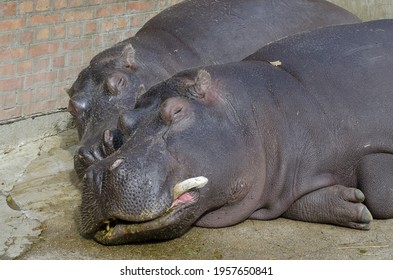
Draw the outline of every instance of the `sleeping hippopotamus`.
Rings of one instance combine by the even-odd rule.
[[[372,218],[393,218],[393,206],[393,20],[382,20],[358,24],[329,27],[286,38],[265,47],[243,61],[182,71],[172,78],[155,86],[139,99],[136,105],[120,123],[119,127],[128,139],[118,151],[88,168],[82,189],[81,220],[80,234],[104,244],[117,244],[176,238],[188,231],[192,225],[207,227],[223,227],[233,225],[248,219],[272,219],[282,216],[298,220],[339,225],[357,229],[369,229]]]
[[[92,59],[89,66],[82,71],[68,93],[70,97],[68,110],[75,118],[81,143],[81,147],[75,156],[75,169],[82,178],[87,167],[111,153],[121,145],[122,141],[117,131],[107,131],[102,138],[104,129],[116,127],[117,119],[120,111],[133,108],[139,96],[152,86],[170,77],[181,70],[199,66],[238,61],[253,53],[263,45],[291,34],[324,26],[360,22],[360,20],[345,10],[326,1],[318,0],[284,0],[280,1],[266,0],[221,0],[217,1],[203,0],[185,1],[162,12],[146,23],[136,35],[100,53]]]

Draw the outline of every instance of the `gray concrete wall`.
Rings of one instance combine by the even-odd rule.
[[[353,13],[365,21],[376,19],[393,18],[393,0],[329,0],[329,1],[346,9]]]

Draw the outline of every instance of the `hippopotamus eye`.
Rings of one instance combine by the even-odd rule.
[[[179,121],[185,117],[188,113],[187,111],[188,105],[187,101],[188,102],[185,98],[178,97],[174,97],[165,101],[161,106],[160,112],[161,116],[165,123],[170,124],[172,124]]]

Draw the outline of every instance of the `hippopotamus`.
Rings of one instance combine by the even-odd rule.
[[[170,239],[184,235],[193,225],[205,227],[224,227],[234,225],[247,219],[266,220],[282,217],[309,222],[325,223],[357,229],[369,230],[373,218],[385,219],[393,217],[393,78],[393,19],[330,27],[288,37],[264,47],[242,61],[185,70],[151,88],[137,101],[135,108],[120,117],[118,127],[127,139],[116,152],[89,167],[83,183],[82,192],[80,233],[85,236],[107,245]]]
[[[288,35],[325,26],[331,25],[361,22],[358,18],[340,7],[323,0],[284,0],[280,1],[266,0],[221,0],[217,1],[203,0],[185,1],[167,9],[151,19],[132,37],[119,43],[95,56],[91,61],[89,66],[80,72],[77,79],[68,91],[70,98],[68,110],[75,118],[81,145],[74,158],[75,168],[80,178],[84,175],[87,167],[110,154],[121,145],[122,139],[117,131],[103,130],[115,127],[120,111],[133,109],[138,97],[152,86],[169,78],[179,71],[194,67],[238,61],[253,53],[262,46]]]

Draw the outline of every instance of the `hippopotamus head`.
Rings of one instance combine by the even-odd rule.
[[[105,128],[111,128],[116,127],[119,112],[125,109],[131,109],[135,106],[136,100],[139,94],[144,91],[144,86],[135,74],[137,67],[134,58],[135,52],[131,44],[120,44],[99,54],[91,60],[90,65],[81,71],[77,79],[68,91],[70,98],[68,107],[68,111],[75,117],[76,125],[81,143],[81,147],[75,158],[75,168],[80,178],[84,175],[87,167],[96,160],[105,157],[106,154],[110,153],[114,150],[113,143],[118,147],[121,143],[116,132],[112,133],[108,131],[102,141],[97,141],[103,134]],[[108,144],[110,139],[111,145]]]
[[[188,70],[150,89],[138,102],[135,109],[120,117],[119,128],[128,140],[114,153],[105,159],[90,166],[85,177],[82,189],[81,220],[80,230],[82,235],[95,238],[98,242],[105,244],[116,244],[170,239],[181,236],[194,224],[210,227],[233,225],[247,218],[257,207],[258,195],[254,190],[255,186],[263,185],[264,175],[263,167],[264,155],[254,136],[255,128],[253,122],[245,122],[240,116],[241,112],[232,106],[236,94],[227,95],[228,90],[241,93],[241,87],[231,88],[231,83],[221,84],[219,75],[214,71]]]

